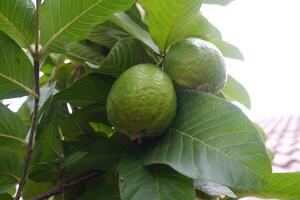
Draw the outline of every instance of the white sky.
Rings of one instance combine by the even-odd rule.
[[[299,49],[300,45],[300,0],[235,0],[226,7],[206,5],[202,7],[202,11],[207,18],[215,25],[219,28],[223,35],[223,39],[238,46],[245,56],[245,61],[241,62],[233,60],[228,60],[227,64],[228,72],[242,82],[249,92],[252,100],[252,110],[248,112],[250,116],[258,117],[293,114],[300,114],[300,53]]]

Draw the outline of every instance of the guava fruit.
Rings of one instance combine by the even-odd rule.
[[[157,136],[164,132],[168,127],[172,121],[176,113],[177,104],[176,93],[171,79],[162,69],[152,64],[139,64],[128,69],[115,81],[108,96],[107,105],[107,112],[108,118],[111,123],[116,129],[118,131],[127,135],[133,140],[142,137]]]
[[[179,42],[172,46],[167,53],[165,58],[164,69],[169,75],[174,82],[181,88],[192,89],[197,89],[202,91],[216,93],[223,89],[226,82],[226,70],[225,63],[223,57],[221,53],[216,46],[210,43],[200,39],[196,38],[190,38]]]

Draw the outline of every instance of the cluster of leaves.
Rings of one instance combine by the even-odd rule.
[[[38,114],[38,123],[28,175],[22,196],[24,200],[30,199],[57,186],[67,183],[91,172],[99,171],[99,176],[66,189],[63,194],[57,194],[53,199],[80,199],[141,200],[172,199],[176,200],[213,199],[221,198],[234,199],[249,195],[279,198],[283,200],[297,200],[300,195],[300,174],[271,174],[271,162],[261,132],[231,101],[237,101],[250,108],[249,96],[243,86],[230,76],[223,92],[219,97],[187,90],[178,91],[178,111],[175,119],[168,131],[159,138],[143,140],[142,144],[137,144],[128,140],[125,136],[118,134],[108,122],[105,108],[107,96],[115,79],[128,68],[139,63],[149,63],[161,64],[161,59],[172,44],[188,37],[198,37],[215,44],[222,52],[224,56],[235,59],[243,59],[241,52],[234,46],[222,40],[221,32],[214,26],[199,12],[202,3],[226,5],[232,0],[139,0],[136,4],[135,0],[45,0],[42,5],[40,19],[40,48],[41,63],[40,84],[41,90]],[[32,0],[0,0],[0,100],[28,96],[18,112],[14,113],[0,103],[0,200],[11,200],[23,172],[25,151],[24,146],[27,142],[33,108],[34,92],[34,73],[31,54],[34,41],[36,8]]]

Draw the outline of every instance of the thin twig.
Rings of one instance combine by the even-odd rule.
[[[50,190],[39,195],[35,197],[31,198],[31,200],[42,200],[47,199],[52,196],[59,194],[63,192],[67,189],[71,187],[75,186],[83,182],[91,179],[101,174],[101,172],[97,171],[95,172],[91,172],[91,173],[78,178],[68,183],[55,186],[55,187]]]
[[[65,163],[65,156],[63,142],[61,142],[61,146],[62,150],[61,155],[61,159],[60,168],[61,172],[63,172],[64,167]],[[58,183],[60,185],[65,183],[65,180],[64,173],[62,173],[61,174],[59,178]],[[61,200],[65,200],[65,191],[63,191],[61,195]]]
[[[32,53],[32,56],[34,60],[34,70],[35,88],[35,92],[38,96],[35,96],[34,105],[34,110],[32,116],[31,128],[30,129],[28,143],[26,144],[26,148],[24,166],[24,171],[22,176],[19,181],[18,188],[14,200],[19,200],[21,196],[26,180],[27,175],[31,156],[33,148],[33,142],[34,136],[37,126],[37,121],[39,105],[40,93],[39,79],[40,65],[39,46],[39,42],[40,36],[39,38],[40,22],[40,14],[41,0],[36,0],[36,4],[35,33],[35,51],[33,55]]]

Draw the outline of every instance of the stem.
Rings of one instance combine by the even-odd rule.
[[[39,105],[40,93],[39,81],[40,63],[39,48],[39,44],[40,36],[39,38],[40,22],[40,14],[41,0],[36,0],[36,8],[35,29],[35,51],[32,55],[32,56],[34,60],[34,68],[35,94],[38,94],[37,95],[33,97],[35,98],[34,103],[34,110],[32,116],[31,129],[30,127],[29,138],[27,145],[26,143],[26,148],[24,164],[24,169],[23,174],[19,181],[18,188],[14,200],[19,200],[21,196],[26,180],[27,175],[31,156],[33,148],[33,142],[34,136],[37,126],[37,121]]]
[[[79,184],[83,182],[93,178],[101,174],[100,172],[91,172],[91,173],[84,176],[78,178],[68,183],[64,184],[63,184],[56,186],[50,190],[41,194],[37,196],[32,198],[31,200],[40,200],[47,199],[52,196],[59,194],[63,192],[67,189],[74,186]]]
[[[61,157],[60,170],[63,172],[64,167],[65,163],[65,162],[64,158],[65,160],[64,148],[62,143],[61,141],[62,150]],[[64,175],[65,174],[61,173],[61,177],[60,175],[58,182],[59,185],[64,184],[65,180]],[[65,200],[65,191],[63,191],[61,195],[61,200]]]

